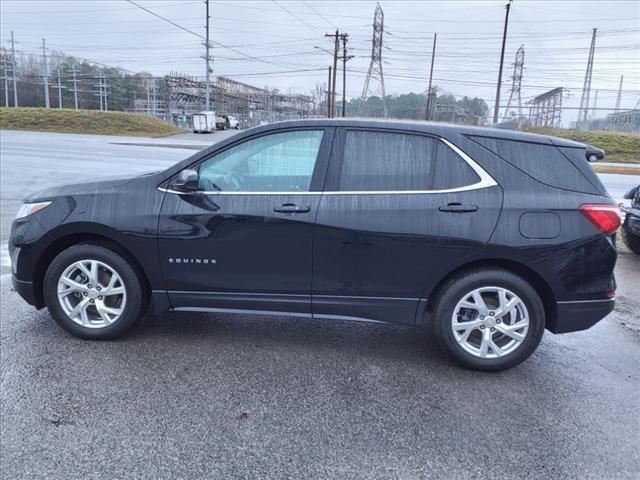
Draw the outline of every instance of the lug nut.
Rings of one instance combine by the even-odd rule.
[[[490,312],[489,313],[490,316],[494,316],[494,312],[492,311]]]
[[[101,296],[98,297],[99,300],[103,300],[103,297]]]
[[[484,324],[483,326],[482,324],[480,327],[481,330],[484,330],[485,328]]]
[[[485,317],[481,315],[479,318],[481,319],[479,320],[484,320]]]
[[[93,299],[89,301],[91,302],[89,303],[92,303],[93,305],[94,301]]]
[[[496,319],[496,323],[499,324],[501,323],[501,319]]]
[[[493,327],[491,327],[490,331],[493,332],[495,331],[495,328]]]
[[[87,287],[89,289],[93,288],[92,287],[91,284],[88,284]]]
[[[101,291],[101,287],[99,285],[97,288],[96,286],[97,291]]]
[[[87,291],[83,292],[83,296],[85,296],[85,297],[89,294],[86,292]]]

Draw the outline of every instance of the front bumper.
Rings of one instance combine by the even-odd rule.
[[[615,298],[608,299],[557,302],[557,314],[553,320],[547,323],[547,329],[555,334],[572,332],[585,330],[591,327],[608,315],[614,309],[615,303]]]
[[[16,278],[15,273],[12,277],[12,284],[15,291],[28,303],[35,306],[37,302],[36,299],[34,287],[33,282],[27,281],[23,281]]]

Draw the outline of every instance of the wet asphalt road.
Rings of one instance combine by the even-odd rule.
[[[446,361],[426,333],[409,327],[274,317],[197,314],[168,314],[160,318],[146,316],[125,339],[113,342],[85,342],[69,336],[55,325],[46,311],[36,311],[12,292],[3,266],[0,306],[1,421],[0,452],[2,478],[108,479],[121,478],[470,478],[539,478],[612,479],[637,478],[640,452],[640,258],[623,252],[617,265],[618,298],[616,311],[589,331],[561,336],[546,334],[538,351],[527,362],[507,372],[488,374],[460,370]],[[47,144],[45,153],[27,149],[24,155],[6,146],[10,132],[2,132],[2,241],[13,204],[24,196],[24,186],[52,182],[80,168],[98,175],[150,170],[193,153],[185,150],[110,145],[105,139],[86,138],[87,152],[74,138],[55,138],[34,134],[20,139],[32,148],[34,140]],[[92,150],[106,155],[80,162]]]

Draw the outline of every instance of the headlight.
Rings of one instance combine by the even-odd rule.
[[[45,208],[53,202],[47,201],[49,202],[26,203],[22,205],[16,216],[16,219],[22,218],[33,214]]]

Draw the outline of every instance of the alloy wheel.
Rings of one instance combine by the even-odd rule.
[[[59,279],[57,287],[57,295],[59,303],[65,314],[74,322],[84,327],[97,329],[107,327],[117,321],[122,315],[126,307],[127,295],[126,287],[121,277],[115,269],[101,261],[87,259],[74,262],[65,269]]]
[[[527,336],[529,328],[529,314],[525,304],[520,297],[513,292],[505,288],[494,286],[488,286],[476,289],[464,295],[459,301],[454,309],[451,321],[451,326],[454,337],[460,347],[468,353],[476,357],[484,359],[491,359],[500,358],[510,354],[522,345]]]

